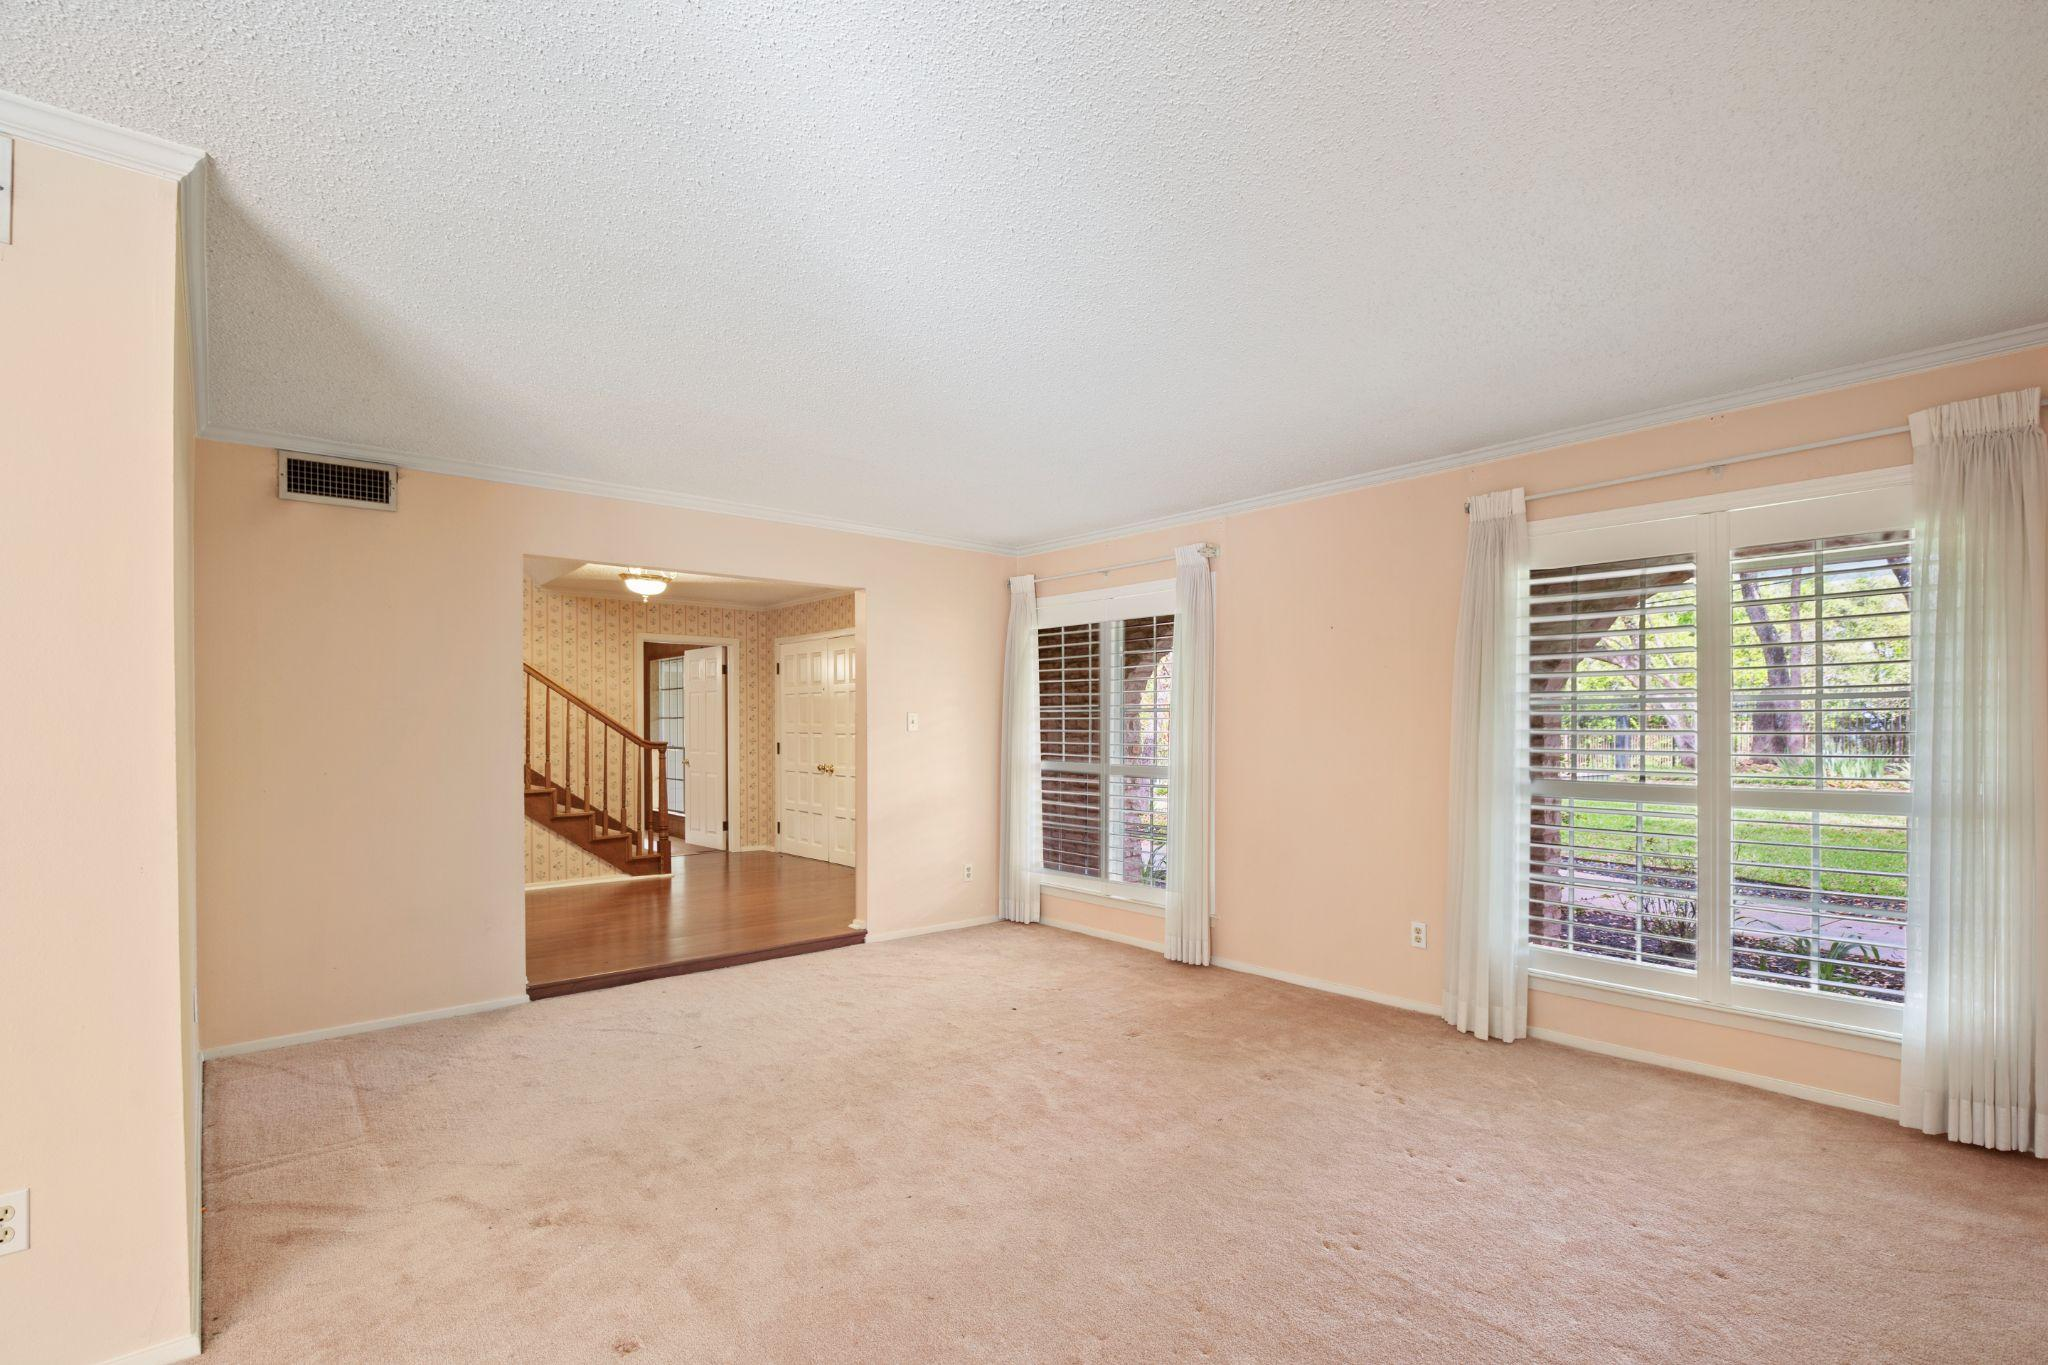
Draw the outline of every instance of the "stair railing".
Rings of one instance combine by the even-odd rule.
[[[625,835],[635,854],[669,855],[666,803],[666,745],[641,736],[530,665],[524,665],[526,779],[550,788],[556,815],[590,813],[596,835]]]

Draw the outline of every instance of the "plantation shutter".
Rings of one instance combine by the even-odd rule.
[[[1897,1032],[1907,981],[1914,566],[1909,488],[1893,480],[1847,491],[1759,491],[1757,503],[1623,522],[1578,521],[1532,536],[1528,626],[1528,919],[1533,974],[1652,991],[1722,1007],[1877,1032]]]
[[[1699,943],[1699,698],[1698,569],[1693,554],[1676,554],[1535,570],[1530,575],[1529,612],[1530,936],[1533,944],[1670,968],[1693,969]]]
[[[1039,633],[1039,659],[1043,819],[1043,871],[1160,890],[1166,883],[1174,617],[1168,612],[1043,626]]]
[[[1912,552],[1909,533],[1902,530],[1746,547],[1730,555],[1732,774],[1730,857],[1732,970],[1737,979],[1894,1001],[1903,1000],[1910,764]]]

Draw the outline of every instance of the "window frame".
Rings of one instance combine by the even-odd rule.
[[[1040,759],[1033,780],[1042,784],[1044,774],[1062,772],[1087,773],[1101,777],[1103,863],[1106,868],[1112,851],[1109,830],[1112,779],[1118,776],[1164,778],[1169,766],[1111,762],[1114,729],[1121,707],[1122,623],[1132,619],[1175,615],[1175,583],[1168,579],[1062,594],[1038,600],[1037,630],[1079,625],[1116,626],[1103,632],[1098,653],[1100,707],[1098,720],[1101,758],[1094,762]],[[1033,873],[1043,888],[1087,901],[1163,915],[1166,888],[1044,867],[1042,837],[1033,857]]]
[[[1777,1020],[1894,1041],[1901,1035],[1902,1004],[1803,991],[1737,978],[1732,967],[1732,811],[1766,805],[1800,810],[1858,808],[1872,804],[1860,793],[1838,793],[1816,803],[1822,792],[1796,788],[1735,788],[1732,782],[1733,638],[1730,570],[1732,551],[1746,546],[1908,528],[1913,524],[1910,466],[1531,522],[1529,530],[1530,569],[1537,570],[1679,553],[1692,554],[1696,568],[1698,742],[1695,785],[1578,781],[1556,783],[1582,799],[1697,805],[1698,911],[1696,959],[1691,970],[1609,959],[1528,942],[1531,977],[1614,991],[1618,1000],[1650,996],[1726,1016],[1730,1022]],[[1518,744],[1520,828],[1528,829],[1534,792],[1526,730],[1530,712],[1526,695],[1521,702],[1522,741]],[[1885,794],[1881,805],[1889,812],[1910,805],[1910,794]],[[1516,880],[1518,900],[1526,900],[1530,869],[1522,866]],[[1530,638],[1525,593],[1520,641]],[[1526,907],[1518,905],[1517,926],[1527,935]],[[1908,861],[1918,855],[1909,826]]]

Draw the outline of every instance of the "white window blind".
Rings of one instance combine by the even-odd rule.
[[[1530,574],[1528,637],[1529,932],[1542,970],[1758,1011],[1882,1030],[1893,1030],[1906,972],[1912,554],[1903,490],[1848,495],[1557,534]]]
[[[1733,808],[1731,846],[1733,968],[1738,979],[1894,1002],[1903,999],[1909,798],[1911,544],[1905,531],[1738,548],[1731,556]]]
[[[1041,628],[1039,639],[1044,871],[1136,887],[1164,888],[1166,875],[1173,616],[1149,614]]]
[[[1529,593],[1530,930],[1533,943],[1560,949],[1690,971],[1698,942],[1698,693],[1697,568],[1690,554],[1533,571]]]

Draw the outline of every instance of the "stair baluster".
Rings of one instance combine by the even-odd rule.
[[[529,816],[623,871],[639,876],[669,871],[670,841],[665,812],[665,746],[640,735],[528,664],[525,673],[525,791]],[[557,697],[564,711],[562,767],[555,767],[553,714]],[[540,752],[535,753],[531,708],[534,688],[539,688],[543,707]],[[611,781],[610,751],[615,738],[621,752],[620,785],[615,795]],[[578,744],[581,748],[580,792],[576,773]]]

